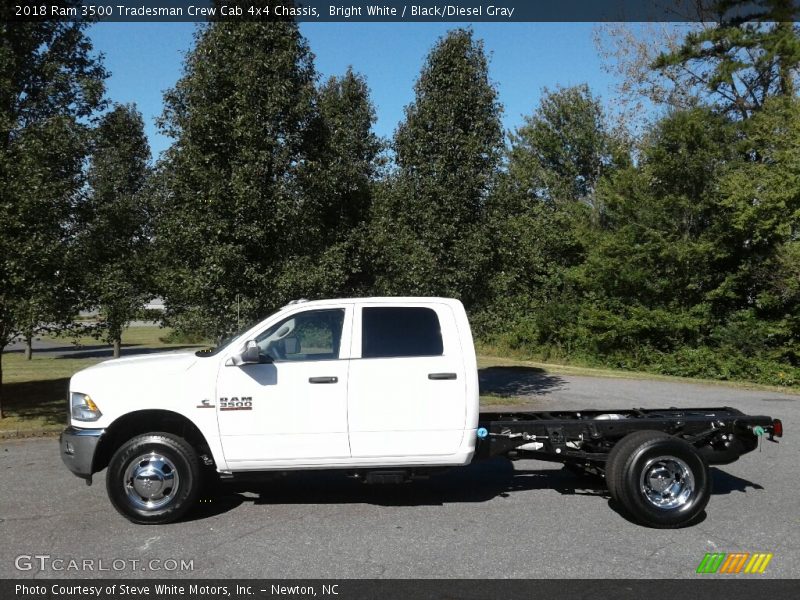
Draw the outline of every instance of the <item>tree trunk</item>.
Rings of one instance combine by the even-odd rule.
[[[118,358],[120,357],[121,349],[121,339],[116,337],[113,341],[113,358]]]
[[[24,356],[26,360],[31,360],[33,351],[32,346],[32,335],[25,335],[25,345]]]

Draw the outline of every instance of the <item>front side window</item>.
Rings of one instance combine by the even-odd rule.
[[[362,358],[376,358],[426,356],[438,356],[443,354],[443,345],[439,320],[435,311],[429,308],[419,307],[375,307],[362,310]]]
[[[303,312],[291,316],[266,330],[256,338],[260,355],[266,359],[276,362],[330,360],[339,358],[344,318],[344,309],[327,309]]]

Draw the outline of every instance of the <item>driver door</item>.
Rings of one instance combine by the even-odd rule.
[[[311,464],[339,458],[350,459],[347,416],[347,393],[352,304],[296,311],[268,327],[256,337],[260,358],[259,364],[227,365],[220,368],[217,384],[217,410],[220,435],[226,461],[231,468],[256,469],[280,463]]]

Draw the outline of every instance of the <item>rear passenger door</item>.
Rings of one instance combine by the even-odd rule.
[[[450,307],[444,304],[395,305],[375,303],[356,307],[348,395],[348,423],[352,458],[448,455],[457,452],[463,438],[466,415],[466,391],[465,372],[455,317]]]

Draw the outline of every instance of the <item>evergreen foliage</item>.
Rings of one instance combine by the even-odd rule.
[[[371,240],[375,266],[375,289],[382,294],[459,296],[469,308],[486,295],[485,278],[490,265],[491,245],[487,227],[488,207],[500,164],[503,137],[497,93],[489,78],[487,61],[481,42],[474,39],[471,30],[453,30],[437,42],[427,58],[415,87],[415,99],[406,109],[406,117],[394,136],[397,170],[384,184],[376,204]]]
[[[150,298],[152,288],[149,245],[149,213],[145,191],[149,170],[150,150],[144,131],[142,116],[135,107],[118,105],[101,118],[95,131],[92,158],[88,174],[89,194],[78,210],[79,229],[77,237],[85,291],[84,302],[94,304],[102,316],[102,332],[104,339],[114,347],[114,358],[119,356],[123,329],[141,312],[144,305]]]
[[[166,94],[163,127],[175,140],[161,166],[166,188],[159,202],[156,235],[164,268],[160,283],[174,324],[197,329],[220,338],[237,328],[237,312],[245,322],[267,313],[308,287],[325,286],[325,270],[309,272],[306,267],[323,249],[323,216],[329,208],[327,196],[307,193],[322,153],[323,128],[316,105],[315,74],[311,53],[294,22],[215,22],[198,32],[195,49],[187,56],[184,75],[173,89]]]

